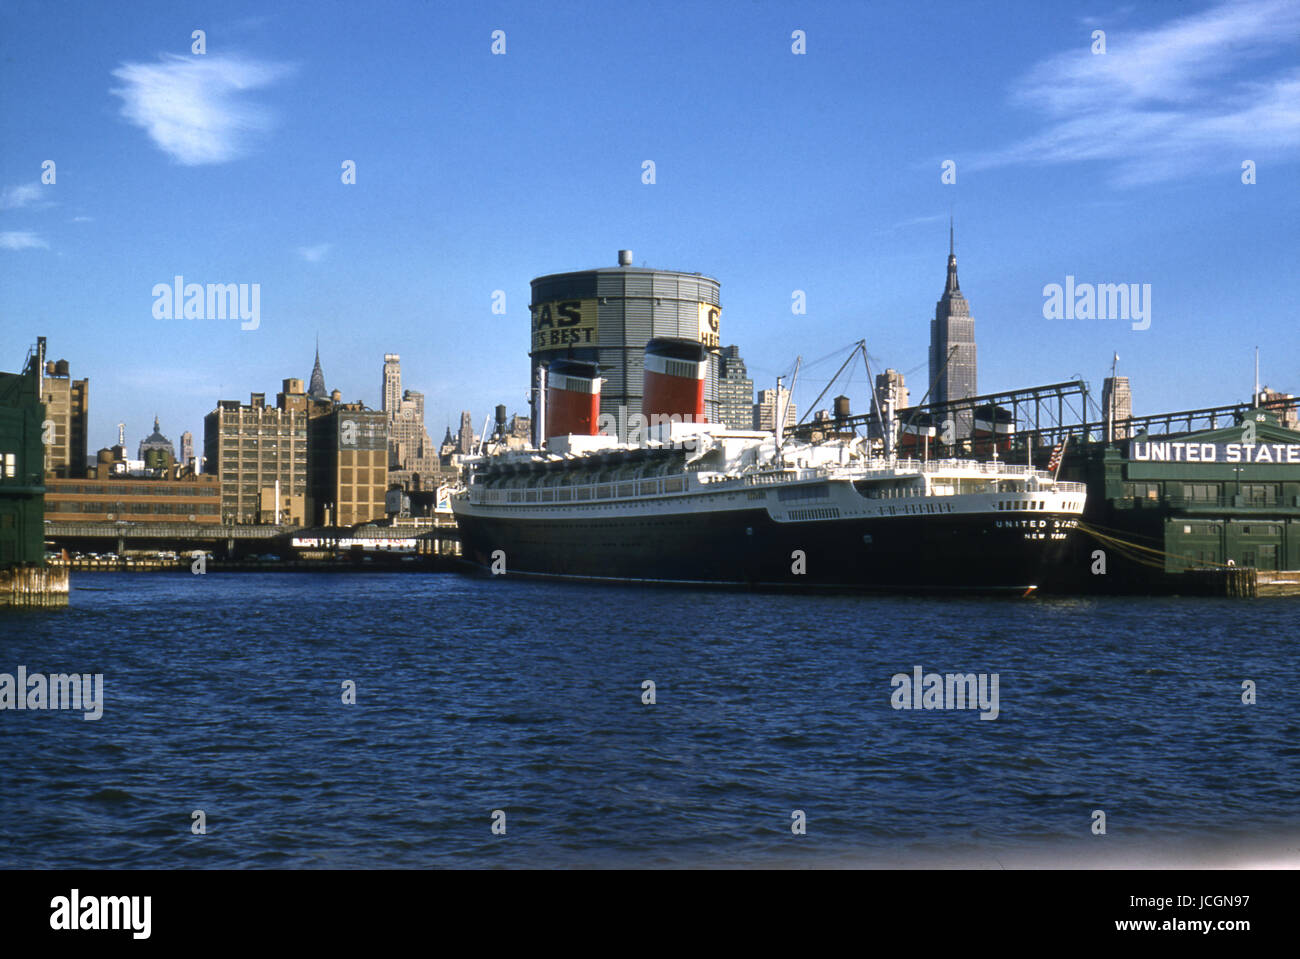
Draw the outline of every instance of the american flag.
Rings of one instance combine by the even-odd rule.
[[[1065,447],[1069,437],[1054,446],[1048,466],[1048,471],[1055,474],[1059,468]]]

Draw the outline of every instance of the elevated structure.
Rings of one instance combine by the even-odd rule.
[[[191,476],[179,479],[123,477],[119,476],[78,479],[49,478],[46,482],[46,514],[51,521],[66,523],[113,523],[118,521],[152,524],[218,525],[221,521],[222,496],[219,478],[211,475]]]
[[[926,424],[931,437],[930,454],[937,457],[974,452],[971,433],[962,436],[958,424],[964,420],[974,425],[977,413],[990,414],[989,406],[1006,412],[995,414],[998,422],[1016,424],[1012,429],[1000,429],[1000,448],[1023,448],[1026,444],[1035,449],[1050,445],[1067,435],[1075,437],[1086,435],[1089,388],[1084,381],[1076,380],[1009,391],[972,396],[944,403],[936,402],[898,410],[898,418],[902,432],[916,429],[918,424]],[[868,430],[877,423],[877,414],[873,411],[844,417],[836,421],[839,429]],[[797,436],[808,436],[817,430],[815,424],[805,422],[790,432]]]

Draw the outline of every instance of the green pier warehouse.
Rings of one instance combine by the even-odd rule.
[[[1260,584],[1300,584],[1300,432],[1282,427],[1275,412],[1260,408],[1241,411],[1232,426],[1184,434],[1150,435],[1143,432],[1109,443],[1089,443],[1067,459],[1061,475],[1088,484],[1089,498],[1074,556],[1055,592],[1201,592],[1204,583],[1234,578],[1232,570],[1252,569]]]
[[[0,605],[41,606],[66,605],[68,598],[68,574],[66,569],[46,567],[44,543],[44,460],[43,428],[45,413],[41,398],[41,372],[44,367],[44,337],[29,353],[22,374],[0,373]]]

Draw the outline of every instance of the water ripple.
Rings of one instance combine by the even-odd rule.
[[[103,672],[104,717],[87,723],[77,711],[3,711],[0,720],[0,866],[209,867],[557,866],[895,865],[948,855],[986,866],[1052,849],[1093,856],[1092,811],[1106,812],[1108,850],[1210,835],[1281,836],[1300,828],[1300,700],[1294,606],[1284,601],[1152,599],[1006,601],[777,596],[680,590],[597,589],[414,574],[159,576],[100,575],[63,610],[0,614],[0,670]],[[999,717],[990,723],[973,710],[893,709],[891,676],[923,672],[999,673]],[[1240,701],[1247,678],[1258,686],[1257,704]],[[791,833],[795,809],[806,816],[807,835]],[[356,705],[343,704],[344,681],[356,683]],[[492,833],[495,810],[505,813],[506,835]],[[646,679],[655,681],[655,704],[641,702]],[[195,834],[195,811],[202,811],[207,832]]]

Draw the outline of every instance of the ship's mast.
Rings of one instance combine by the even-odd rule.
[[[783,427],[783,409],[781,401],[781,393],[783,376],[778,375],[776,382],[775,407],[775,432],[776,436],[775,463],[776,467],[780,468],[782,463]]]
[[[780,469],[783,465],[783,437],[785,425],[785,411],[789,404],[782,404],[782,384],[783,376],[778,376],[775,399],[776,466]],[[796,385],[802,358],[800,354],[796,359],[791,388],[789,392],[791,402],[793,399],[793,392]]]
[[[1252,407],[1257,409],[1259,405],[1260,393],[1259,362],[1259,346],[1255,347],[1255,379],[1254,392],[1252,400]]]
[[[884,433],[886,445],[886,455],[891,463],[895,461],[896,455],[896,431],[897,427],[896,410],[896,388],[892,380],[888,383],[885,405],[885,414]]]
[[[895,388],[893,381],[889,383],[884,410],[881,410],[874,378],[871,373],[868,353],[865,347],[865,341],[859,341],[871,397],[881,426],[882,438],[886,458],[892,462],[896,454],[896,436],[899,426],[896,415]]]
[[[545,440],[545,433],[547,374],[547,367],[543,364],[538,364],[534,394],[535,399],[533,425],[534,433],[534,449],[542,450]]]

